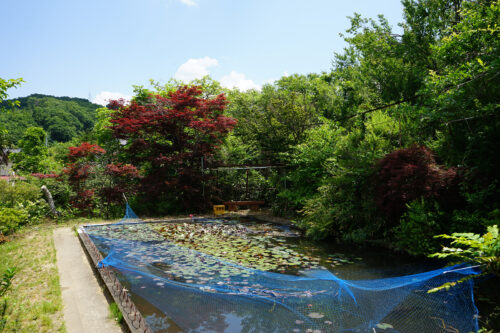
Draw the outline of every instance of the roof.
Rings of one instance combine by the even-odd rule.
[[[0,180],[7,180],[5,181],[14,180],[26,180],[26,178],[21,176],[16,175],[13,175],[9,176],[0,176]]]

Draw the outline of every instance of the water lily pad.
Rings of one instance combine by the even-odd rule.
[[[375,326],[378,328],[384,330],[388,329],[392,329],[394,328],[391,324],[385,323],[380,323]]]
[[[324,317],[324,314],[319,313],[315,312],[312,312],[308,314],[309,317],[315,319],[320,319]]]

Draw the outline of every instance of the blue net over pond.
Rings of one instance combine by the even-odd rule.
[[[474,304],[472,279],[448,289],[428,294],[428,290],[479,272],[464,266],[455,266],[413,275],[372,280],[353,281],[340,279],[326,269],[303,270],[300,275],[289,275],[249,268],[169,241],[149,226],[153,223],[128,223],[102,226],[85,226],[86,232],[105,258],[100,264],[116,269],[122,282],[131,293],[144,299],[172,320],[186,332],[376,332],[474,332],[478,331],[477,310]]]

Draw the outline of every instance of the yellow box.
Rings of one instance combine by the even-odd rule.
[[[217,215],[222,215],[226,213],[225,210],[225,205],[215,205],[213,206],[214,214]]]

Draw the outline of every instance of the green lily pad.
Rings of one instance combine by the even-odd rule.
[[[394,328],[391,324],[385,323],[380,323],[376,325],[376,327],[381,329],[384,330],[388,329],[392,329]]]

